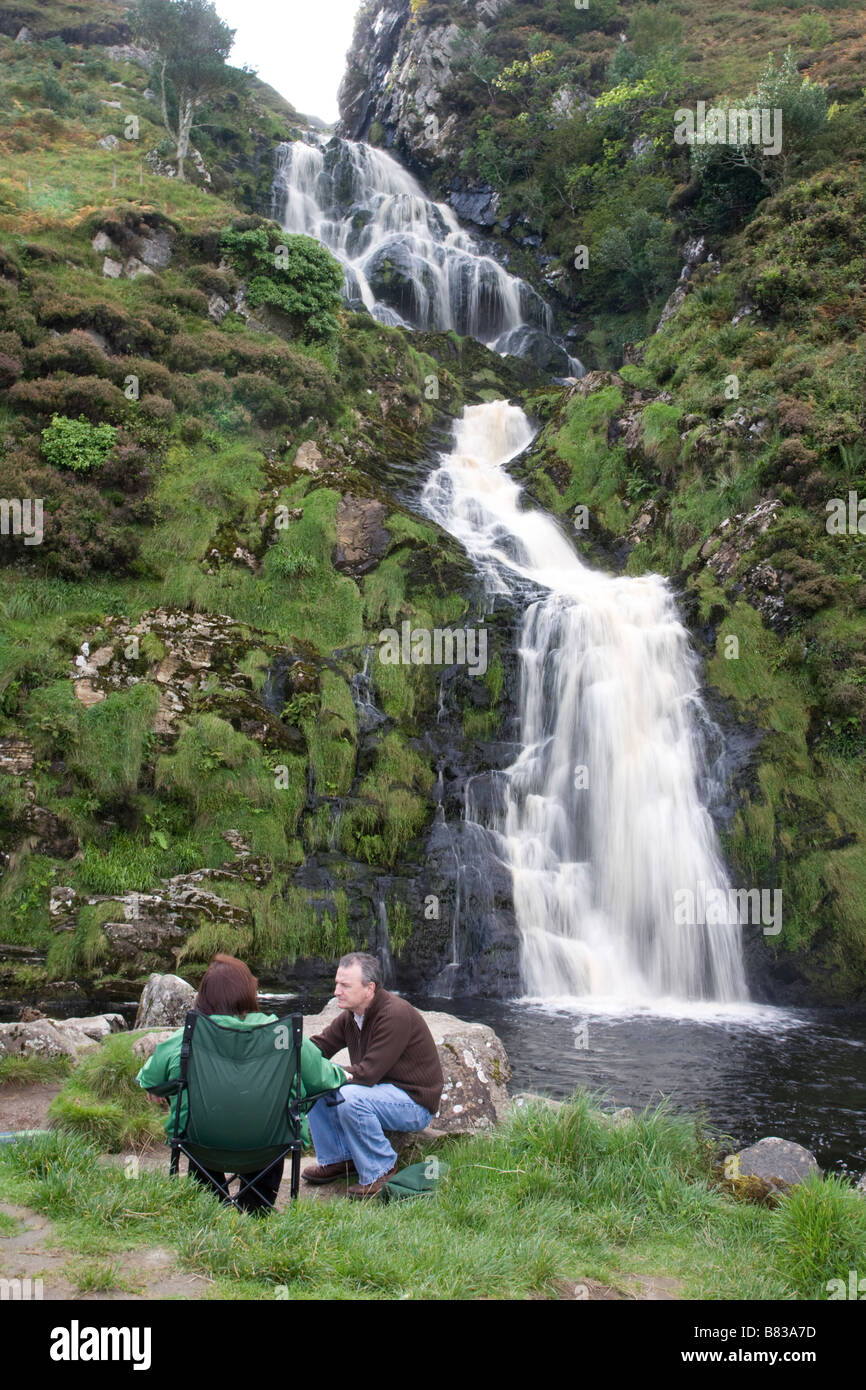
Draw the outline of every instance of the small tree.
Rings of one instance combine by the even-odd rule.
[[[176,148],[178,176],[182,180],[196,111],[206,98],[237,81],[237,76],[225,65],[236,33],[219,18],[212,0],[138,0],[138,9],[134,17],[134,26],[139,37],[157,51],[156,71],[159,83],[163,123]]]
[[[636,295],[640,295],[648,308],[664,292],[670,288],[675,279],[677,260],[671,224],[647,209],[638,207],[632,210],[620,224],[610,226],[603,231],[592,253],[592,261],[596,268],[615,279],[621,301],[626,306],[631,304]]]
[[[748,95],[743,101],[722,99],[715,104],[721,108],[781,111],[781,149],[777,154],[769,153],[759,144],[742,142],[737,144],[716,144],[692,145],[691,162],[695,171],[704,178],[716,166],[749,170],[759,178],[765,189],[774,192],[789,178],[797,167],[806,162],[810,147],[827,122],[828,105],[825,88],[799,73],[793,48],[788,47],[777,69],[774,55],[770,54],[756,91]]]

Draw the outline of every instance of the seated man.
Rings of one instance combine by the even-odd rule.
[[[396,1154],[383,1130],[413,1131],[425,1128],[439,1107],[444,1080],[436,1044],[421,1014],[403,999],[382,988],[379,961],[365,953],[351,953],[339,960],[334,992],[341,1012],[323,1032],[311,1038],[326,1059],[348,1046],[350,1065],[344,1068],[351,1082],[339,1090],[345,1103],[329,1108],[319,1100],[309,1112],[310,1128],[318,1164],[302,1174],[305,1182],[327,1183],[357,1170],[361,1182],[349,1188],[349,1196],[358,1199],[375,1196],[396,1171]]]

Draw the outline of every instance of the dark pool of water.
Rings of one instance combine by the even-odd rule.
[[[844,1011],[754,1009],[750,1018],[708,1019],[636,1015],[624,1017],[470,998],[414,1001],[420,1007],[438,1009],[490,1025],[502,1039],[512,1065],[511,1091],[532,1090],[561,1100],[580,1088],[605,1096],[618,1106],[641,1108],[667,1097],[678,1111],[705,1114],[712,1125],[731,1136],[739,1147],[771,1134],[795,1141],[812,1150],[823,1168],[860,1176],[866,1169],[866,1013]]]

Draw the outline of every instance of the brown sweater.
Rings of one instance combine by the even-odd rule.
[[[438,1109],[444,1082],[437,1046],[421,1014],[405,1000],[378,986],[363,1018],[363,1027],[359,1030],[351,1009],[342,1010],[323,1032],[311,1039],[327,1059],[344,1047],[348,1047],[352,1071],[351,1082],[369,1087],[381,1082],[396,1085],[434,1116]]]

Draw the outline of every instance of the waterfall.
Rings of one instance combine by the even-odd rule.
[[[455,427],[454,447],[426,483],[421,507],[464,545],[492,592],[507,592],[526,602],[520,645],[520,755],[499,777],[493,810],[474,805],[470,782],[465,817],[484,826],[492,849],[511,869],[525,992],[546,999],[565,996],[648,1003],[665,1000],[730,1002],[747,999],[737,922],[730,917],[716,925],[680,923],[676,905],[707,887],[728,891],[728,878],[710,815],[701,800],[700,788],[707,775],[705,736],[710,721],[700,699],[698,663],[665,580],[659,576],[609,577],[585,566],[554,520],[539,511],[521,508],[521,489],[506,472],[506,464],[529,445],[534,431],[521,409],[502,401],[467,408]]]
[[[384,898],[380,898],[377,907],[377,914],[378,924],[376,934],[376,952],[381,966],[383,986],[388,989],[393,983],[393,968],[391,956],[386,904]]]
[[[279,146],[273,192],[273,215],[288,232],[312,236],[326,245],[345,269],[347,302],[364,308],[385,324],[425,330],[449,330],[481,340],[495,351],[531,357],[542,367],[562,376],[583,375],[583,366],[555,339],[552,311],[527,283],[509,274],[494,258],[483,253],[471,236],[462,230],[449,206],[429,201],[419,183],[389,154],[368,145],[312,136]]]

